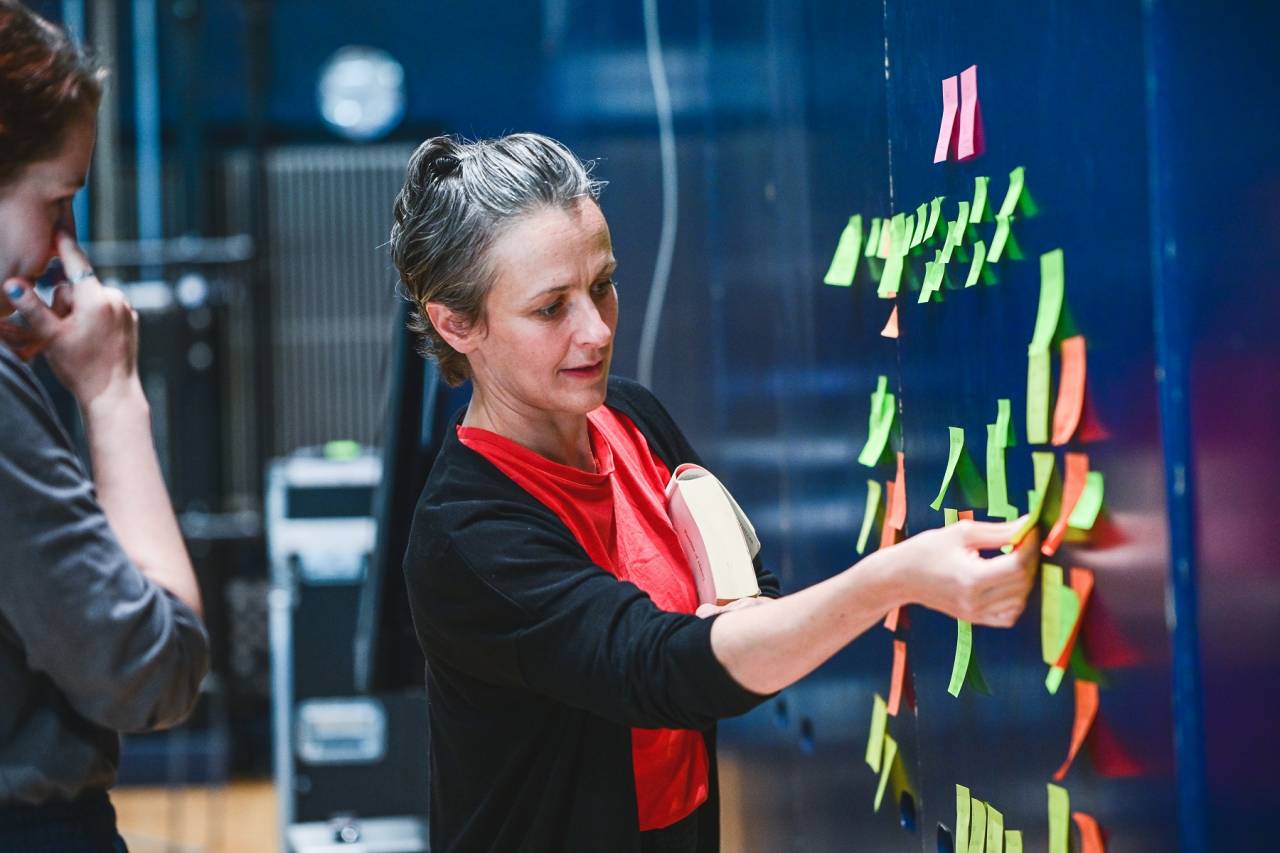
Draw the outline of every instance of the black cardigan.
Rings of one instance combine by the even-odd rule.
[[[719,822],[714,740],[715,720],[747,712],[767,698],[740,687],[713,656],[710,641],[711,620],[658,610],[646,593],[595,565],[559,517],[459,440],[451,426],[417,506],[405,560],[405,572],[417,635],[426,657],[430,764],[430,830],[432,851],[545,851],[559,853],[639,850],[639,835],[630,738],[631,727],[701,729],[710,757],[710,797],[699,811],[699,852],[718,850]],[[647,390],[632,381],[612,378],[605,404],[632,419],[668,469],[699,459],[665,409]],[[762,593],[777,597],[778,582],[755,560]]]

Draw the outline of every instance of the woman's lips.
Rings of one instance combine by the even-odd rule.
[[[597,377],[601,371],[603,364],[603,360],[594,364],[580,367],[562,369],[562,373],[571,377],[583,379],[592,379]]]

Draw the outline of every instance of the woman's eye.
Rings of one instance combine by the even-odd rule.
[[[558,300],[543,308],[539,309],[537,313],[541,316],[547,318],[553,318],[558,314],[562,305],[561,301]]]
[[[594,293],[597,297],[608,295],[611,290],[617,285],[613,278],[595,283],[592,288]]]

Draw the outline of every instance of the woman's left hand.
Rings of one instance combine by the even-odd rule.
[[[702,619],[724,612],[759,605],[772,600],[762,596],[754,596],[735,600],[725,605],[703,604],[696,609],[695,615]]]

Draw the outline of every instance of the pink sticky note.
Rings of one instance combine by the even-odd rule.
[[[954,143],[956,125],[956,117],[959,104],[959,90],[957,77],[953,75],[942,81],[943,112],[933,163],[945,162]]]
[[[963,161],[983,154],[984,142],[977,82],[977,66],[973,65],[963,71],[960,76],[960,85],[961,103],[959,137],[957,147],[957,159]]]

